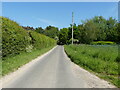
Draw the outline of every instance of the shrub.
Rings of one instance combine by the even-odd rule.
[[[15,22],[7,18],[1,17],[0,16],[0,20],[2,20],[2,56],[3,58],[9,56],[13,55],[11,56],[13,56],[17,54],[20,54],[22,52],[31,52],[33,48],[34,49],[41,49],[47,47],[51,47],[49,46],[55,45],[56,41],[55,40],[48,37],[44,35],[42,35],[33,31],[27,31],[25,30]]]
[[[40,49],[51,46],[51,45],[55,45],[56,43],[57,42],[53,39],[46,36],[33,31],[29,31],[29,34],[32,39],[31,44],[33,45],[34,49]]]
[[[27,45],[28,46],[30,43],[30,38],[28,33],[20,26],[15,22],[8,19],[8,18],[0,17],[1,18],[2,18],[2,56],[5,57],[9,55],[13,55],[18,54],[22,51],[23,51],[27,50],[25,49]]]
[[[90,43],[93,45],[112,45],[117,44],[115,42],[107,41],[97,41],[95,42]]]

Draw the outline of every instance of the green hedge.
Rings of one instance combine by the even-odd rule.
[[[93,45],[112,45],[117,44],[115,42],[107,41],[97,41],[95,42],[90,43]]]
[[[33,48],[34,49],[40,49],[51,46],[51,45],[55,45],[56,41],[55,40],[43,35],[37,33],[33,31],[27,31],[23,29],[20,25],[13,21],[9,19],[4,17],[0,17],[0,18],[2,21],[2,57],[5,57],[13,55],[13,56],[17,54],[20,54],[22,52],[31,52]]]
[[[35,49],[40,49],[51,46],[51,45],[55,45],[56,43],[55,39],[54,41],[53,39],[41,34],[39,34],[36,32],[30,31],[29,34],[32,40],[31,39],[31,43]]]

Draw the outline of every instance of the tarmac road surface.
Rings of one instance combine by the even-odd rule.
[[[24,72],[20,73],[17,75],[13,77],[4,84],[3,83],[3,88],[81,88],[98,87],[105,87],[103,88],[115,87],[110,85],[107,82],[102,80],[100,82],[100,79],[93,76],[94,77],[90,78],[89,72],[86,71],[81,69],[79,70],[80,67],[75,66],[69,59],[65,53],[64,51],[64,47],[62,46],[56,46],[53,50],[46,55],[41,58],[36,62],[35,63],[30,65],[29,68],[25,69]],[[94,78],[93,80],[92,82],[92,78]],[[104,81],[105,83],[105,84],[103,83]],[[108,85],[105,85],[106,84]]]

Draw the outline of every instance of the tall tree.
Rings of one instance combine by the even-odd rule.
[[[55,39],[59,38],[58,37],[59,31],[57,27],[51,26],[47,26],[45,29],[44,35],[45,33],[45,35]]]
[[[68,40],[68,29],[66,28],[62,28],[64,29],[60,29],[59,38],[58,44],[67,44]]]
[[[111,41],[115,41],[115,39],[117,36],[117,30],[115,26],[116,26],[117,22],[117,20],[116,20],[111,17],[107,20],[107,25],[106,36],[106,40]]]
[[[93,40],[97,40],[97,30],[98,32],[96,24],[91,20],[87,20],[86,24],[85,22],[84,25],[84,36],[83,37],[85,41],[83,42],[88,43],[89,43],[93,41]]]

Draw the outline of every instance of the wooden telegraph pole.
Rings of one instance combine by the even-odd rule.
[[[73,44],[73,38],[74,40],[73,35],[73,31],[74,19],[74,13],[72,11],[72,46]]]

